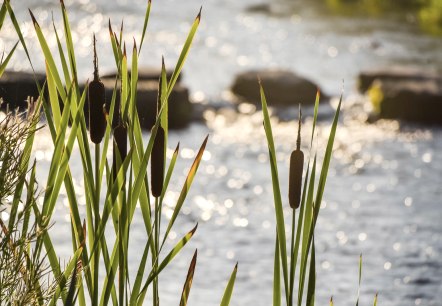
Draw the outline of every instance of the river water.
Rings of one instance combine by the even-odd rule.
[[[158,65],[163,54],[169,64],[174,63],[189,27],[202,3],[203,7],[202,22],[185,68],[183,82],[190,87],[194,99],[213,101],[226,98],[225,92],[237,71],[259,67],[282,67],[291,69],[316,81],[328,95],[338,95],[345,80],[344,104],[328,181],[316,232],[317,254],[317,303],[324,306],[332,295],[336,305],[352,305],[357,299],[359,253],[363,255],[363,274],[360,305],[371,305],[375,292],[379,292],[379,305],[440,305],[442,298],[442,190],[441,186],[442,162],[442,128],[399,124],[395,121],[379,121],[374,124],[365,124],[367,104],[354,90],[357,73],[366,68],[397,64],[417,65],[442,71],[442,40],[422,34],[412,23],[405,23],[399,18],[370,19],[332,16],[312,5],[306,6],[275,1],[270,13],[250,13],[246,7],[260,3],[254,0],[196,1],[154,1],[147,37],[140,60],[144,65]],[[171,132],[169,142],[172,148],[180,140],[182,150],[164,212],[166,220],[177,197],[187,169],[206,134],[210,134],[207,152],[167,247],[171,246],[199,221],[197,234],[178,258],[160,277],[162,305],[177,305],[192,253],[198,247],[198,263],[189,303],[193,305],[218,305],[229,274],[238,260],[239,268],[232,305],[272,305],[272,276],[275,221],[273,211],[270,172],[261,114],[244,104],[239,114],[229,110],[205,113],[207,124],[195,123],[183,130]],[[101,71],[112,71],[114,62],[108,42],[107,19],[111,17],[115,30],[123,17],[127,43],[140,36],[146,1],[82,1],[66,1],[74,35],[80,75],[85,79],[92,75],[91,32],[98,32]],[[13,3],[31,50],[40,50],[26,8],[31,7],[53,48],[56,40],[50,26],[51,9],[57,26],[62,26],[57,1],[46,0]],[[279,122],[275,118],[274,129],[283,194],[287,194],[288,160],[295,143],[296,122]],[[67,258],[70,254],[67,199],[62,195],[54,219],[53,237],[60,258]],[[35,155],[41,167],[47,169],[51,155],[49,132],[42,129],[37,140]],[[146,238],[140,215],[137,215],[132,230],[131,253],[135,263]],[[326,108],[314,146],[320,157],[323,153],[330,125],[330,110]],[[17,38],[7,23],[0,39],[0,48],[9,47]],[[80,191],[82,184],[78,153],[73,153],[72,172]],[[10,63],[17,70],[30,68],[21,49]],[[32,60],[36,69],[42,69],[42,54],[32,51]],[[306,117],[303,127],[303,138],[308,139],[311,119]],[[84,196],[80,192],[79,201],[84,204]],[[136,263],[129,269],[136,271]]]

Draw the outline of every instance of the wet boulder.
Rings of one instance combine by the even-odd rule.
[[[363,93],[367,91],[371,86],[375,80],[378,80],[384,82],[414,81],[416,82],[436,80],[440,79],[440,75],[438,75],[436,71],[429,69],[425,69],[416,67],[402,66],[395,66],[391,67],[388,67],[368,70],[360,72],[358,79],[358,87],[359,91]]]
[[[141,81],[158,81],[160,77],[161,73],[161,69],[152,67],[139,67],[138,70],[138,80]],[[100,79],[111,79],[115,80],[117,73],[115,70],[114,72],[110,72],[102,75]],[[173,70],[166,69],[166,74],[167,78],[169,81],[173,73]],[[182,73],[178,76],[177,82],[180,82],[182,74]],[[130,76],[130,72],[129,70],[129,74]]]
[[[158,93],[158,81],[139,81],[137,85],[137,96],[136,98],[137,110],[140,120],[141,127],[145,129],[151,129],[155,122],[156,118],[156,114]],[[168,103],[169,119],[169,128],[174,129],[178,129],[183,128],[188,125],[192,118],[192,105],[189,100],[189,92],[187,88],[179,84],[176,84],[169,97]],[[107,107],[109,108],[111,102],[113,91],[115,84],[115,80],[103,78],[102,81],[106,90],[106,99]]]
[[[290,71],[277,69],[267,69],[263,70],[253,70],[244,72],[237,75],[231,88],[232,93],[241,99],[251,103],[260,104],[260,93],[258,79],[260,79],[264,89],[268,103],[275,106],[295,106],[299,104],[314,104],[318,87],[315,83]]]
[[[370,88],[368,93],[376,113],[380,118],[396,119],[400,119],[408,121],[429,124],[442,124],[442,79],[427,79],[425,80],[403,80],[399,81],[385,80],[376,80]]]
[[[36,84],[36,79],[42,86],[46,79],[45,74],[39,73],[34,74],[30,72],[12,71],[5,71],[0,79],[0,96],[3,100],[2,108],[8,107],[11,109],[19,108],[20,110],[24,110],[27,106],[28,97],[32,97],[34,101],[38,99],[39,93],[38,88]]]

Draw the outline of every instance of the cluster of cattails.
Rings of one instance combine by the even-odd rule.
[[[295,209],[299,207],[301,198],[302,176],[303,171],[304,159],[304,153],[300,150],[301,140],[301,107],[299,107],[298,132],[297,140],[296,144],[296,148],[291,154],[290,160],[289,177],[289,203],[292,209]]]
[[[88,92],[89,116],[89,122],[90,138],[93,143],[98,144],[101,142],[104,136],[106,128],[106,121],[105,98],[105,89],[103,84],[100,80],[98,70],[98,59],[96,51],[96,41],[95,34],[93,38],[94,54],[94,77],[93,81],[89,83]]]
[[[159,124],[153,145],[151,159],[151,187],[152,195],[157,198],[161,196],[163,189],[164,176],[165,158],[165,132],[163,127]],[[157,121],[160,120],[159,115],[161,108],[162,97],[161,92],[162,83],[162,79],[160,76],[158,92],[157,109]]]
[[[97,144],[101,143],[105,133],[107,124],[107,118],[105,100],[105,91],[104,84],[100,81],[98,69],[98,58],[96,50],[96,41],[95,34],[93,38],[94,56],[94,77],[93,81],[89,83],[88,91],[89,113],[89,126],[90,138],[93,143]],[[119,103],[117,103],[115,108],[117,111],[116,120],[112,123],[113,131],[113,158],[114,180],[118,172],[118,168],[117,168],[126,157],[127,153],[127,129],[121,117],[119,109]],[[117,165],[117,160],[122,161]]]

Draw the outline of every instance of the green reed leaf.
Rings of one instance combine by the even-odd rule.
[[[4,1],[1,7],[0,12],[0,29],[2,28],[3,24],[7,11],[6,2]]]
[[[137,305],[142,305],[147,289],[150,284],[161,272],[174,258],[182,249],[193,236],[199,224],[195,224],[197,225],[181,239],[168,254],[159,265],[157,270],[151,272],[148,278],[144,284],[140,292]]]
[[[58,284],[55,292],[52,299],[49,304],[49,306],[53,306],[57,305],[57,301],[65,289],[68,280],[70,275],[72,274],[74,269],[76,269],[78,261],[79,258],[83,249],[80,247],[75,253],[73,257],[69,262],[65,270],[58,281]]]
[[[167,96],[171,96],[170,95],[183,67],[189,51],[194,37],[199,25],[201,18],[201,7],[200,11],[194,21],[192,25],[188,35],[181,52],[173,73],[169,82],[168,88],[168,92]]]
[[[145,15],[144,20],[143,28],[142,32],[140,45],[139,50],[140,53],[144,40],[148,23],[149,22],[149,18],[151,9],[151,0],[148,0],[148,4],[147,6]]]
[[[234,287],[235,282],[238,268],[238,264],[237,262],[232,272],[226,287],[221,301],[220,306],[229,306]]]
[[[274,252],[273,281],[273,306],[281,306],[281,276],[280,271],[281,267],[280,258],[280,254],[279,239],[277,234],[276,233],[275,246]]]
[[[17,46],[19,42],[17,42],[8,54],[4,61],[0,63],[0,77],[1,77],[5,70]]]
[[[306,299],[306,305],[309,306],[314,306],[315,302],[315,298],[316,278],[316,266],[315,259],[316,259],[315,255],[315,251],[314,236],[313,238],[313,242],[311,247],[310,262],[310,267],[308,279],[308,285]]]
[[[76,62],[75,58],[74,45],[71,32],[70,25],[66,9],[63,0],[60,0],[60,3],[63,20],[66,43],[71,70],[73,80],[77,80],[78,79],[76,70]]]
[[[32,12],[29,10],[37,36],[39,42],[44,55],[45,59],[48,64],[50,73],[54,79],[57,89],[63,101],[66,101],[66,92],[63,85],[57,68],[53,57],[46,40],[45,36],[42,32],[41,29]]]
[[[129,304],[132,305],[136,305],[136,301],[139,295],[146,266],[149,251],[150,247],[150,241],[152,238],[152,233],[145,245],[142,257],[140,261],[135,280],[132,290]]]
[[[339,118],[343,95],[341,94],[339,102],[333,121],[331,128],[323,161],[321,172],[319,179],[316,197],[315,203],[318,205],[315,209],[315,216],[318,217],[320,207],[322,202],[322,199],[328,174],[329,167],[331,159],[334,142],[335,137]]]
[[[360,290],[362,274],[362,254],[360,254],[359,261],[358,278],[358,288],[357,297],[356,306],[360,305],[359,304],[360,294]]]
[[[167,190],[171,177],[173,173],[177,158],[179,153],[179,149],[180,143],[178,143],[176,148],[172,156],[166,175],[163,187],[163,189],[161,197],[160,202],[162,202],[164,198],[166,190]]]
[[[379,293],[376,293],[374,298],[373,305],[373,306],[377,306],[378,294]]]
[[[186,306],[187,304],[193,280],[194,272],[196,267],[197,257],[197,250],[195,250],[195,252],[191,261],[183,288],[180,301],[180,306]]]
[[[192,182],[200,164],[209,136],[207,135],[200,148],[190,169],[187,176],[182,189],[171,217],[166,230],[162,244],[163,245],[166,240],[171,229],[181,209],[189,191],[192,184]]]
[[[263,122],[269,150],[270,161],[274,201],[277,229],[282,267],[283,273],[284,285],[286,296],[286,301],[289,305],[289,295],[288,272],[288,268],[286,244],[285,225],[283,209],[280,188],[278,172],[276,160],[276,152],[273,139],[273,135],[267,105],[265,94],[261,82],[260,85],[260,92],[264,122]]]

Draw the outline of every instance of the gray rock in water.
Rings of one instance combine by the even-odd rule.
[[[430,124],[442,124],[442,83],[441,79],[424,80],[417,80],[393,81],[389,80],[383,81],[378,80],[374,82],[372,86],[369,90],[369,94],[375,110],[380,118],[397,119],[402,119],[407,121]]]
[[[237,75],[231,88],[231,92],[245,101],[260,104],[260,92],[258,82],[258,76],[264,88],[268,104],[274,106],[286,106],[302,104],[314,104],[318,86],[306,78],[299,76],[289,71],[283,70],[251,70]]]
[[[157,68],[149,67],[139,67],[138,70],[138,80],[143,81],[158,81],[160,77],[161,73],[161,69]],[[101,79],[115,79],[117,74],[117,72],[112,72],[108,73],[101,76]],[[166,76],[169,81],[173,73],[173,70],[166,70]],[[178,83],[181,79],[182,73],[178,77],[177,81]],[[129,70],[129,74],[130,76],[130,72]]]
[[[363,93],[367,91],[371,86],[375,80],[386,81],[415,81],[436,80],[440,79],[440,77],[435,70],[424,69],[416,67],[398,66],[392,66],[394,67],[389,67],[369,70],[361,72],[358,77],[358,87],[359,91]]]
[[[46,79],[45,74],[41,73],[36,73],[35,78],[33,73],[27,72],[5,71],[0,79],[0,96],[4,102],[3,108],[7,105],[11,109],[18,108],[22,110],[27,107],[27,103],[28,97],[32,97],[36,101],[39,95],[37,86],[35,80],[37,80],[42,87]]]
[[[158,81],[139,81],[137,85],[137,93],[136,104],[141,126],[146,129],[151,129],[155,122],[156,118],[156,114],[158,93]],[[184,128],[192,119],[192,106],[189,100],[189,93],[187,88],[179,84],[176,84],[168,99],[169,107],[169,128],[174,129]],[[106,89],[106,100],[109,108],[112,97],[115,81],[111,79],[101,79]]]

